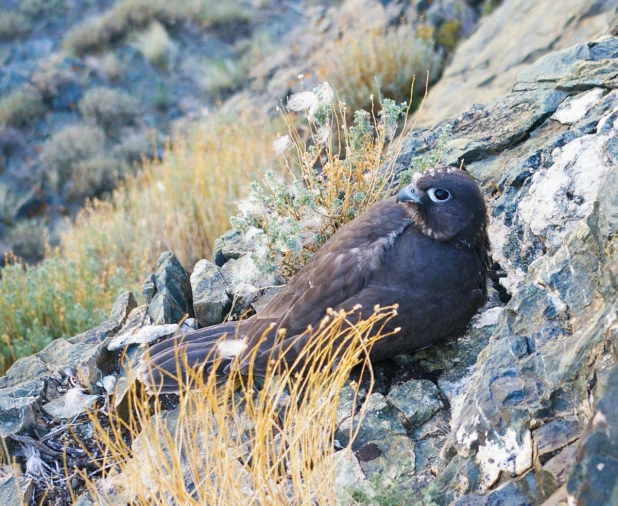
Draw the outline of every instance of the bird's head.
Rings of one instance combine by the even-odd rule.
[[[486,207],[482,194],[477,184],[469,174],[461,169],[450,167],[441,167],[421,173],[414,182],[402,189],[397,198],[397,202],[405,206],[406,210],[414,221],[414,225],[424,234],[439,241],[449,241],[453,239],[470,243],[485,235],[487,222]]]

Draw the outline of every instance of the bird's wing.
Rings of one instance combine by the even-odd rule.
[[[411,221],[402,206],[398,205],[393,197],[377,204],[338,231],[314,256],[310,262],[292,279],[283,291],[268,304],[260,314],[255,317],[252,325],[247,331],[249,342],[247,357],[260,340],[265,339],[259,346],[267,351],[273,346],[278,330],[285,329],[286,335],[291,338],[304,332],[309,325],[317,326],[326,313],[326,309],[341,307],[348,300],[356,296],[366,285],[371,275],[382,268],[382,258],[385,251],[391,247],[397,237],[410,225]],[[273,326],[272,330],[265,335],[264,330],[269,326]]]

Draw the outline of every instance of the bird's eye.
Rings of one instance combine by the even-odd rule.
[[[438,188],[430,188],[427,192],[432,201],[437,202],[443,202],[448,201],[451,197],[450,192],[444,189]]]

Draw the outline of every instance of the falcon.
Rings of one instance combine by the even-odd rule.
[[[233,363],[243,373],[264,374],[277,346],[287,349],[282,359],[291,364],[297,356],[293,346],[311,346],[310,339],[298,339],[310,326],[317,327],[329,310],[359,311],[361,317],[368,317],[377,305],[384,307],[398,305],[397,313],[382,330],[391,334],[377,341],[371,349],[370,359],[376,361],[426,348],[437,341],[461,333],[487,298],[486,282],[489,259],[486,206],[478,185],[466,171],[451,167],[440,167],[425,172],[397,195],[377,203],[335,233],[260,313],[242,321],[227,322],[168,339],[153,346],[139,376],[149,392],[170,393],[179,391],[178,377],[185,377],[183,368],[208,369],[215,359],[222,339],[229,344],[239,343],[238,352],[219,352],[223,357],[216,374],[224,376]],[[285,328],[284,342],[277,338]]]

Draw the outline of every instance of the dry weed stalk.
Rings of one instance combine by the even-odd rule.
[[[199,389],[182,393],[175,411],[163,412],[157,398],[152,403],[134,387],[128,396],[128,416],[125,420],[116,412],[110,412],[107,419],[101,421],[96,412],[91,414],[99,451],[97,457],[100,471],[95,478],[82,471],[88,489],[99,505],[113,505],[120,499],[136,505],[204,505],[261,504],[292,505],[335,504],[342,491],[336,490],[335,480],[337,467],[349,455],[359,424],[352,427],[349,446],[335,455],[334,438],[337,423],[339,394],[352,369],[358,365],[373,378],[368,358],[372,345],[385,335],[384,326],[395,313],[397,308],[376,308],[373,316],[358,322],[354,312],[333,312],[325,318],[318,329],[311,330],[313,346],[305,346],[297,361],[289,367],[273,358],[271,368],[264,378],[256,379],[250,373],[246,378],[233,371],[222,385],[213,374],[193,373],[188,381],[199,385]],[[363,407],[349,414],[359,420],[363,414]],[[359,385],[353,384],[357,395]]]

